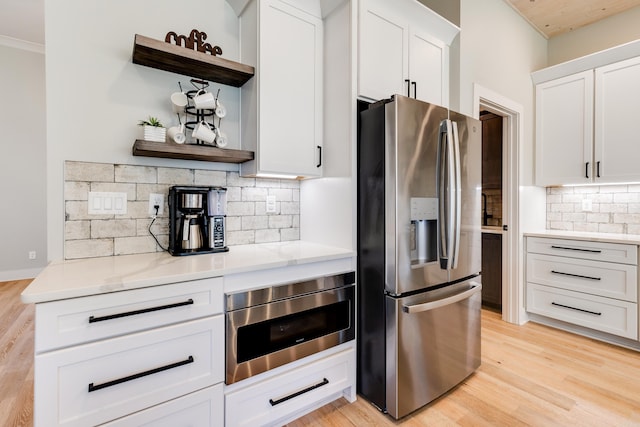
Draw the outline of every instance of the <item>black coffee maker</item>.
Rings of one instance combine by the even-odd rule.
[[[226,189],[221,187],[179,186],[172,186],[169,191],[169,252],[174,256],[221,252],[225,252],[229,250],[225,243],[225,229]]]

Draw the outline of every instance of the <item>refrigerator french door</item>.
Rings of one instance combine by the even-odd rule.
[[[481,171],[481,126],[479,121],[438,106],[395,94],[391,99],[369,105],[359,116],[358,160],[358,391],[380,409],[397,419],[428,403],[456,385],[473,372],[480,365],[480,294],[481,240],[480,217]]]

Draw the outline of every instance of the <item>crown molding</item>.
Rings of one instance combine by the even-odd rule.
[[[29,51],[37,53],[44,54],[45,52],[45,45],[24,40],[18,39],[3,35],[0,35],[0,45],[23,50]]]

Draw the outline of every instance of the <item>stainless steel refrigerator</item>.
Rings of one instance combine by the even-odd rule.
[[[397,419],[425,405],[448,391],[474,372],[480,366],[481,246],[481,125],[479,121],[437,106],[395,94],[391,99],[370,105],[360,113],[358,137],[358,392],[383,411]]]

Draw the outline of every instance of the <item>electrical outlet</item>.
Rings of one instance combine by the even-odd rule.
[[[592,204],[592,200],[590,199],[583,199],[582,202],[582,211],[591,212],[593,209]]]
[[[151,193],[149,196],[149,201],[148,214],[151,216],[162,215],[164,211],[164,194]],[[159,207],[156,213],[155,205]]]
[[[28,255],[29,260],[35,260],[37,258],[37,254],[36,251],[30,251],[29,250]]]
[[[269,213],[275,213],[276,211],[276,196],[272,195],[266,197],[266,212]]]

